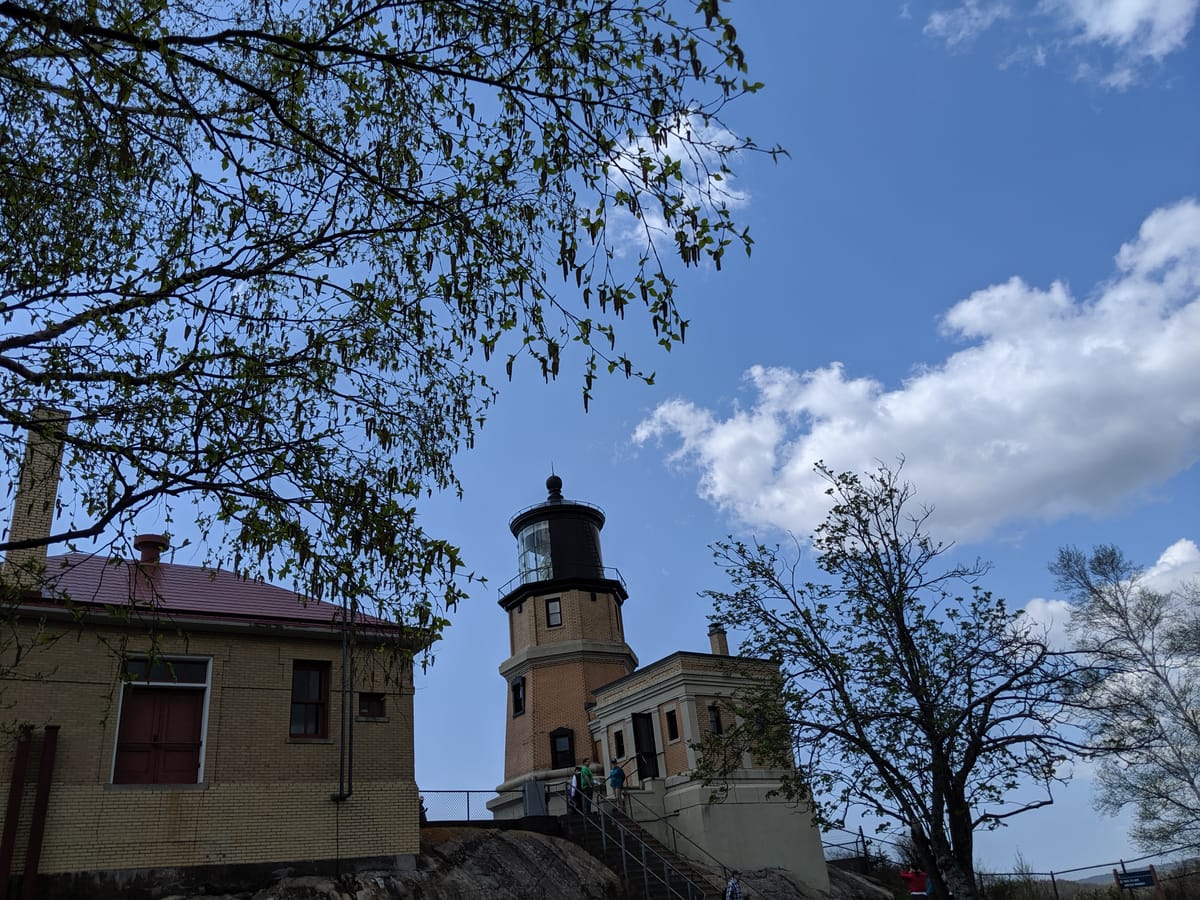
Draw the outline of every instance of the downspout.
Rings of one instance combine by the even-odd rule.
[[[38,869],[45,829],[52,775],[55,761],[57,740],[60,725],[46,725],[38,776],[37,788],[22,880],[21,900],[34,900],[38,895]]]
[[[339,781],[338,792],[330,796],[334,803],[344,802],[350,798],[353,792],[353,719],[351,707],[353,689],[352,656],[348,651],[350,626],[346,598],[342,599],[342,644],[341,697],[339,747]]]
[[[8,888],[24,790],[28,769],[28,761],[31,743],[31,726],[25,724],[20,730],[16,746],[3,834],[0,838],[0,900],[8,900]]]

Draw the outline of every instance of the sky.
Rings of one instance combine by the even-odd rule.
[[[416,687],[416,767],[421,790],[492,790],[502,781],[507,688],[498,671],[510,645],[496,590],[517,573],[516,543],[506,524],[516,511],[544,500],[547,475],[558,473],[567,496],[605,509],[604,564],[619,569],[631,593],[622,613],[628,642],[644,665],[678,650],[708,651],[706,590],[727,587],[708,546],[730,535],[772,542],[809,534],[827,512],[813,463],[857,472],[900,460],[919,502],[934,508],[929,530],[964,558],[991,561],[983,586],[1062,633],[1066,606],[1047,567],[1060,546],[1117,543],[1162,586],[1200,574],[1200,56],[1197,46],[1198,0],[837,0],[733,0],[728,7],[761,92],[730,107],[724,126],[765,146],[783,145],[787,158],[750,154],[738,160],[729,198],[754,237],[753,255],[727,254],[721,273],[706,265],[680,273],[678,297],[688,325],[686,342],[663,353],[646,323],[630,315],[624,343],[655,383],[601,379],[584,413],[581,359],[565,356],[559,381],[549,385],[520,365],[469,451],[455,462],[465,493],[430,497],[420,509],[426,531],[455,543],[478,577]],[[1019,816],[1006,829],[977,835],[976,854],[983,871],[1011,872],[1018,857],[1039,873],[1089,867],[1091,876],[1140,855],[1126,839],[1128,820],[1095,814],[1088,768],[1080,764],[1052,807]],[[172,561],[198,564],[182,550]]]
[[[773,540],[809,533],[825,514],[812,463],[859,471],[901,458],[920,502],[934,507],[930,530],[966,557],[992,561],[984,587],[1043,618],[1064,609],[1047,566],[1060,546],[1114,543],[1159,575],[1200,573],[1200,154],[1200,59],[1196,0],[1061,0],[886,3],[879,0],[842,0],[838,3],[734,2],[729,8],[761,92],[730,110],[726,127],[791,154],[777,163],[756,154],[740,159],[734,184],[739,215],[753,230],[753,255],[679,276],[688,341],[663,354],[646,338],[641,361],[657,373],[653,386],[613,379],[598,384],[586,415],[569,360],[558,384],[546,385],[529,370],[507,385],[474,446],[457,461],[464,497],[433,497],[421,509],[428,529],[456,543],[485,585],[472,586],[429,670],[416,679],[417,775],[422,789],[491,789],[502,781],[506,688],[497,671],[509,649],[496,589],[517,573],[516,546],[506,524],[515,511],[543,500],[550,471],[562,476],[565,495],[605,509],[604,564],[619,568],[630,591],[623,613],[627,640],[644,665],[677,650],[708,651],[705,590],[725,586],[708,545],[728,535]],[[1127,821],[1095,814],[1086,766],[1050,807],[1017,817],[1006,829],[977,836],[976,856],[986,871],[1012,872],[1017,853],[1035,871],[1107,866],[1142,855],[1126,841]]]

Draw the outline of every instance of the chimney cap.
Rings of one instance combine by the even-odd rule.
[[[133,548],[141,553],[141,561],[146,563],[157,562],[162,552],[168,549],[170,545],[168,537],[164,534],[143,534],[135,536]]]
[[[721,634],[727,633],[724,627],[720,622],[710,622],[708,629],[708,634],[711,635],[720,633]]]

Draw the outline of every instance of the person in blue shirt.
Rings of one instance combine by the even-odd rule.
[[[618,760],[614,759],[608,776],[611,789],[619,807],[623,808],[624,787],[626,779],[626,774],[623,769]]]

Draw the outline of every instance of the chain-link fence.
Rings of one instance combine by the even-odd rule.
[[[1200,897],[1200,858],[1186,858],[1189,853],[1200,851],[1200,847],[1181,847],[1133,859],[1051,872],[1022,871],[1007,873],[977,873],[980,896],[985,900],[1153,900],[1195,900]],[[1134,884],[1148,882],[1152,867],[1156,886],[1118,888],[1114,872],[1124,875],[1145,875],[1129,881]]]
[[[423,820],[428,822],[449,821],[468,821],[491,820],[493,816],[487,804],[495,799],[519,800],[522,792],[514,791],[501,793],[494,790],[423,790],[421,794],[423,809]]]

